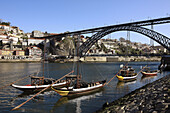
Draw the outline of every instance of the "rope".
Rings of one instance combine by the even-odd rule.
[[[35,75],[33,74],[26,76],[22,78],[11,83],[4,86],[0,87],[0,89],[2,89],[15,83],[29,77],[30,76]]]
[[[109,82],[106,83],[107,86],[111,81],[112,81],[114,77],[118,75],[125,67],[127,64],[126,65],[125,64],[121,70],[118,71],[120,72],[116,72],[118,73],[113,77],[111,78]]]
[[[146,65],[138,72],[137,77],[141,71],[148,66]]]
[[[93,64],[99,74],[103,79],[105,79],[101,72],[99,70],[96,65],[95,66],[93,62]]]

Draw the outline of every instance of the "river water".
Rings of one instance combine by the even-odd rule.
[[[123,96],[132,91],[158,79],[166,75],[170,74],[170,72],[163,72],[154,77],[143,78],[141,73],[139,74],[137,80],[132,82],[123,83],[118,81],[116,77],[110,82],[108,86],[106,86],[101,90],[95,93],[75,98],[69,98],[65,97],[63,98],[59,95],[53,91],[49,91],[39,95],[24,105],[19,109],[15,111],[9,111],[14,107],[20,104],[30,98],[34,94],[23,94],[22,91],[15,89],[10,86],[0,89],[0,112],[6,113],[13,112],[40,113],[89,113],[94,112],[102,107],[105,102],[111,102]],[[39,63],[0,63],[0,87],[1,87],[12,82],[30,74],[35,73],[41,71],[43,66]],[[119,71],[121,62],[115,62],[113,63],[81,63],[80,69],[82,76],[83,80],[88,82],[101,80],[106,79],[108,81]],[[45,63],[45,76],[53,78],[59,78],[68,73],[72,70],[74,66],[73,63]],[[138,74],[142,66],[144,67],[148,62],[130,62],[128,66],[132,66]],[[150,69],[157,69],[160,62],[149,62]],[[26,79],[15,84],[29,84],[31,79]],[[41,75],[41,72],[38,74]]]

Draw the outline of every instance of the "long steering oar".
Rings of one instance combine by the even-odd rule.
[[[109,82],[106,83],[107,86],[111,81],[112,81],[114,77],[118,75],[124,68],[124,67],[128,64],[124,65],[122,69],[118,71],[116,75],[111,78]]]
[[[53,83],[47,87],[43,89],[39,92],[26,101],[12,109],[12,111],[18,109],[19,108],[32,99],[36,96],[50,87],[54,84],[56,83],[65,77],[74,72],[75,71],[71,71],[71,72],[65,75],[59,79],[57,80]]]
[[[33,74],[26,76],[13,82],[4,86],[0,87],[0,89],[2,89],[15,83],[24,79],[28,78],[30,76],[35,75]]]

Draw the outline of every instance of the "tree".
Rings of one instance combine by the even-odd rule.
[[[9,34],[5,31],[4,35],[5,35]]]
[[[13,30],[11,30],[10,33],[13,34]]]
[[[122,37],[120,37],[119,40],[121,42],[125,42],[125,39]]]
[[[21,45],[21,41],[19,39],[17,43],[19,45]]]
[[[9,22],[1,22],[0,25],[5,25],[10,26],[11,23]]]
[[[29,46],[32,46],[32,43],[30,43]]]
[[[24,39],[28,39],[28,37],[26,36],[21,37]]]

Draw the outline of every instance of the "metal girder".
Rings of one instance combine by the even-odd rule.
[[[148,20],[133,22],[121,24],[107,26],[94,28],[82,30],[70,32],[61,33],[56,35],[54,35],[43,37],[41,38],[53,38],[64,37],[68,35],[77,35],[91,33],[99,32],[103,30],[104,29],[117,27],[124,26],[145,26],[152,25],[161,24],[170,23],[170,17],[166,17],[164,18],[152,19]]]
[[[100,39],[105,36],[111,33],[118,31],[133,31],[144,35],[152,39],[170,51],[170,38],[167,37],[157,32],[143,27],[137,26],[116,26],[118,27],[106,28],[100,31],[95,34],[89,39],[80,46],[79,52],[80,52],[82,56],[86,54],[87,52],[92,46],[93,45]]]

